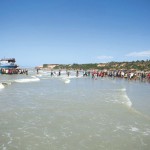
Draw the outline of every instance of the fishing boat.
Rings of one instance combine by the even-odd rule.
[[[19,65],[15,64],[16,60],[15,62],[15,58],[2,58],[4,59],[0,59],[0,69],[8,69],[17,68],[18,66]]]

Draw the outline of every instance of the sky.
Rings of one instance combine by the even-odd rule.
[[[71,64],[76,63],[80,64],[89,63],[101,63],[115,61],[128,61],[145,60],[150,59],[150,0],[0,0],[0,58],[16,58],[16,63],[20,66],[37,66],[45,64]]]

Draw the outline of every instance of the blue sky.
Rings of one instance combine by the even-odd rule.
[[[38,66],[46,63],[53,64],[91,63],[97,63],[115,61],[124,61],[143,60],[150,59],[150,0],[0,0],[0,57],[3,58],[12,57],[16,58],[17,64],[21,66]]]

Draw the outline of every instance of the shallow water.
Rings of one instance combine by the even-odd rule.
[[[29,72],[29,76],[23,75],[0,75],[0,83],[6,83],[4,84],[0,84],[0,149],[5,150],[50,150],[48,149],[57,150],[97,150],[101,149],[106,150],[125,150],[129,149],[136,150],[150,150],[150,103],[149,99],[150,83],[142,83],[138,81],[127,81],[122,79],[102,78],[93,79],[90,77],[82,77],[82,75],[76,78],[73,72],[71,72],[71,76],[68,78],[65,73],[60,76],[51,77],[49,72],[40,72],[40,74],[36,76],[35,72]]]

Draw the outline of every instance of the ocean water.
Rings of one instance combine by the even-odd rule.
[[[128,81],[123,79],[103,78],[92,79],[91,77],[82,77],[81,72],[79,77],[76,77],[73,70],[68,78],[64,71],[61,76],[50,77],[50,72],[42,71],[37,75],[34,71],[30,70],[28,75],[0,75],[0,150],[150,150],[150,83],[135,81]]]

